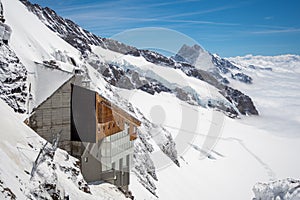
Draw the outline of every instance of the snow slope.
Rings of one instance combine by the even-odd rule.
[[[22,62],[27,66],[35,61],[47,60],[53,58],[52,54],[58,49],[62,51],[65,51],[74,56],[79,55],[78,51],[56,35],[56,34],[51,31],[32,13],[28,12],[24,5],[20,1],[3,0],[2,3],[5,10],[4,15],[6,22],[13,29],[11,37],[10,44],[15,51],[17,55],[21,57]]]
[[[203,105],[207,105],[208,100],[212,99],[229,104],[225,98],[225,97],[220,94],[217,88],[214,87],[205,82],[200,80],[193,77],[189,77],[185,74],[179,69],[170,68],[151,63],[146,61],[144,57],[137,57],[130,55],[125,55],[108,50],[98,46],[93,46],[92,49],[98,56],[106,62],[115,64],[125,69],[136,70],[139,74],[143,74],[144,76],[152,78],[161,82],[165,86],[173,90],[176,87],[184,88],[193,92],[197,94],[201,100]]]
[[[26,7],[21,2],[14,0],[3,0],[2,3],[6,12],[4,12],[4,16],[8,25],[12,28],[12,33],[9,45],[14,51],[20,59],[20,60],[26,68],[29,74],[28,80],[32,85],[32,90],[34,103],[31,107],[35,107],[43,101],[71,76],[68,74],[47,69],[34,62],[43,63],[43,61],[56,60],[55,53],[59,50],[70,56],[77,60],[80,55],[78,51],[56,35],[56,34],[52,32],[33,14],[27,11]]]
[[[202,154],[205,149],[204,140],[209,138],[207,129],[212,126],[211,121],[211,111],[188,105],[183,105],[188,108],[189,116],[199,115],[197,123],[197,128],[193,129],[189,126],[182,126],[182,112],[178,112],[174,115],[168,111],[173,107],[169,104],[175,100],[169,97],[164,98],[147,96],[143,98],[135,94],[139,102],[147,102],[138,104],[140,109],[148,110],[151,117],[151,109],[161,105],[166,114],[166,118],[163,123],[169,130],[178,134],[184,134],[187,136],[193,134],[194,138],[190,141],[184,144],[175,138],[176,144],[184,147],[184,151],[179,151],[180,163],[180,168],[170,163],[161,166],[161,162],[165,157],[157,152],[153,158],[155,166],[160,166],[157,172],[158,183],[156,181],[158,199],[248,199],[253,198],[252,187],[258,182],[262,182],[290,177],[299,178],[300,158],[294,153],[300,151],[299,138],[284,138],[275,136],[270,132],[252,126],[246,125],[239,121],[230,119],[226,117],[222,123],[217,125],[222,127],[221,136],[216,138],[212,137],[218,141],[214,147],[208,158]],[[138,199],[156,199],[148,192],[140,189],[139,184],[133,176],[132,179],[133,184],[130,187]],[[177,110],[183,107],[177,105]],[[133,103],[136,98],[132,98]]]
[[[13,196],[17,199],[39,199],[43,197],[50,199],[51,194],[56,192],[61,199],[68,196],[72,199],[125,199],[123,194],[118,191],[113,185],[93,186],[89,189],[84,180],[77,165],[76,164],[77,160],[69,156],[65,151],[58,149],[56,150],[53,158],[48,157],[49,155],[42,153],[41,157],[45,160],[38,164],[33,174],[32,171],[33,164],[38,156],[41,148],[45,145],[46,141],[44,140],[17,118],[11,108],[1,100],[0,103],[0,112],[4,117],[0,121],[1,130],[0,153],[0,199],[9,198]],[[55,192],[41,187],[44,185],[56,185],[57,189]],[[84,190],[91,190],[91,194],[84,192]],[[51,143],[45,147],[51,149]]]

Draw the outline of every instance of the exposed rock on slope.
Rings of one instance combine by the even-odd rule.
[[[26,84],[27,76],[27,70],[13,51],[8,45],[2,44],[0,42],[0,98],[4,100],[8,105],[13,108],[15,112],[24,113],[26,112],[25,104],[27,96],[26,89],[27,91],[27,82]]]
[[[258,115],[258,112],[255,107],[250,97],[244,94],[238,90],[232,88],[228,86],[224,86],[226,87],[220,92],[231,102],[234,103],[237,108],[241,114],[246,115]]]
[[[199,45],[195,45],[191,47],[184,45],[175,56],[174,58],[178,60],[182,60],[189,63],[180,68],[185,72],[189,72],[189,75],[191,70],[196,71],[200,74],[202,79],[219,89],[221,93],[232,103],[235,104],[240,113],[244,115],[246,114],[251,115],[258,115],[258,112],[255,107],[250,97],[237,90],[226,85],[230,82],[221,74],[230,74],[231,78],[248,84],[252,84],[252,78],[241,72],[235,73],[233,72],[242,70],[237,66],[229,61],[220,57],[216,55],[212,55],[202,49]],[[202,54],[208,55],[211,60],[212,66],[208,72],[204,71],[200,69],[196,69],[198,65],[203,65],[201,58],[204,56],[199,56]],[[197,78],[199,76],[192,76]]]
[[[103,45],[103,41],[98,37],[83,29],[76,24],[72,21],[67,19],[63,19],[63,18],[56,14],[56,12],[51,9],[47,7],[43,8],[37,4],[32,4],[26,0],[20,0],[28,9],[30,11],[37,15],[42,22],[50,29],[70,44],[79,50],[84,54],[87,51],[91,51],[90,45]]]
[[[232,63],[226,59],[222,58],[218,55],[212,54],[206,51],[198,45],[191,46],[185,45],[183,45],[176,55],[174,57],[175,60],[188,63],[196,67],[196,68],[208,71],[218,80],[224,84],[228,84],[230,82],[227,78],[232,78],[245,83],[250,84],[252,83],[252,78],[247,75],[239,71],[241,70],[241,69],[233,63]],[[231,74],[231,77],[225,76],[227,74]],[[238,71],[238,73],[235,72]]]
[[[256,197],[252,200],[271,200],[275,199],[294,200],[299,200],[300,198],[300,181],[288,178],[289,179],[280,180],[268,183],[258,183],[253,187],[253,191]]]
[[[50,29],[54,32],[58,34],[59,36],[81,52],[85,56],[87,52],[91,52],[91,48],[90,45],[94,45],[103,47],[103,48],[107,49],[124,54],[129,53],[133,55],[139,55],[136,48],[124,44],[114,40],[102,38],[95,35],[83,29],[72,21],[68,19],[65,19],[57,15],[55,11],[47,7],[43,8],[37,4],[32,4],[26,0],[20,0],[29,10],[39,17],[40,20]]]

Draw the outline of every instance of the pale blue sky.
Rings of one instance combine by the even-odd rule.
[[[249,54],[274,55],[290,53],[293,54],[300,54],[300,0],[294,0],[217,0],[213,1],[209,0],[170,0],[166,1],[148,0],[119,0],[115,1],[109,0],[105,1],[89,0],[84,1],[74,0],[31,0],[32,2],[47,6],[53,9],[59,14],[74,21],[84,28],[102,37],[110,37],[123,31],[130,29],[148,27],[161,27],[175,30],[192,38],[209,51],[213,53],[217,53],[222,56],[233,56]],[[135,41],[125,41],[124,42],[139,46]],[[180,46],[180,41],[175,42]]]

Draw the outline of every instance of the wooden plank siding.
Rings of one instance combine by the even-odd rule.
[[[137,138],[136,133],[136,128],[134,127],[140,126],[141,122],[137,119],[132,116],[125,111],[113,104],[109,101],[103,97],[98,94],[96,94],[96,103],[97,127],[97,137],[96,135],[97,142],[105,137],[115,134],[125,129],[125,123],[127,123],[129,127],[130,141],[134,140]]]

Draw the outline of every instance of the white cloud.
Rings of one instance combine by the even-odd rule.
[[[270,30],[254,31],[250,33],[254,34],[269,34],[284,33],[293,33],[300,32],[300,28],[292,28],[288,29],[280,29],[274,30]]]

